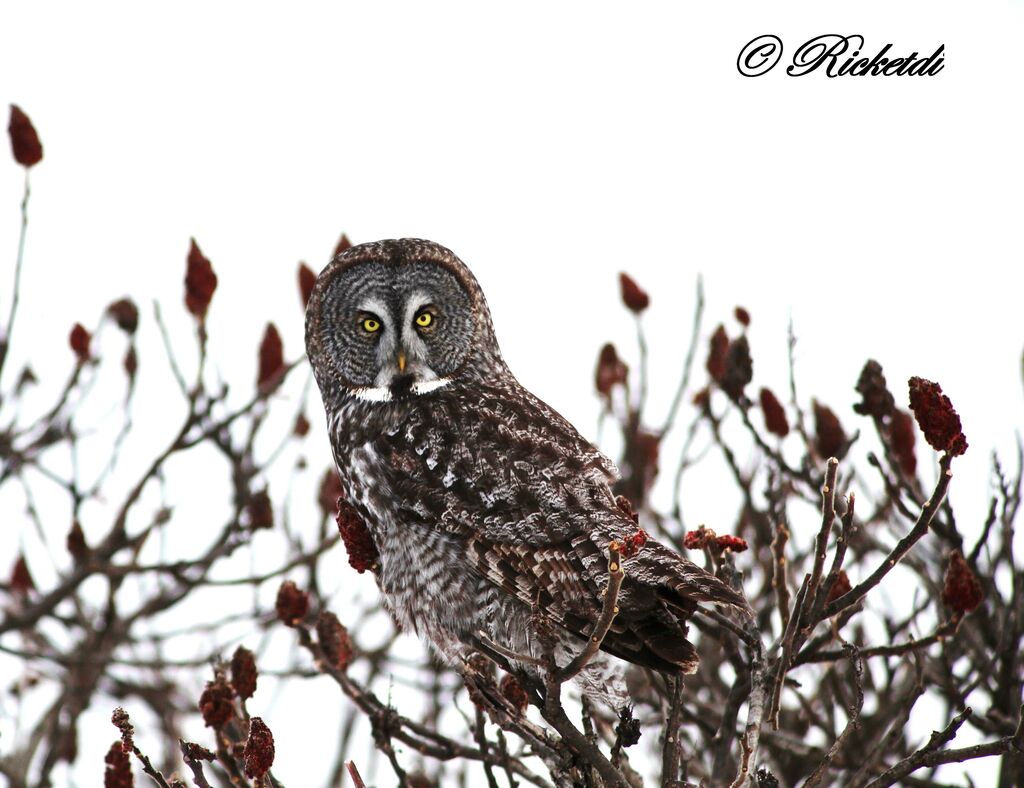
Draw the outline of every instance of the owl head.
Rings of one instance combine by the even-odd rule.
[[[369,401],[390,401],[425,394],[467,377],[480,377],[504,368],[495,338],[486,301],[473,274],[451,251],[433,242],[416,239],[400,239],[361,244],[342,252],[320,273],[306,309],[306,350],[325,400],[345,394]]]

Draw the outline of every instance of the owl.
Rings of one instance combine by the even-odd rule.
[[[376,577],[386,602],[400,624],[428,638],[446,659],[457,662],[480,650],[520,671],[551,654],[563,666],[582,650],[600,615],[608,576],[608,543],[637,532],[632,518],[617,505],[611,486],[617,479],[615,466],[560,415],[518,383],[501,356],[485,296],[471,271],[449,250],[428,240],[402,239],[356,245],[338,255],[319,275],[306,311],[306,348],[325,406],[330,440],[346,499],[364,520],[379,553]],[[701,601],[746,609],[744,598],[711,574],[653,539],[623,564],[626,574],[618,598],[619,611],[601,649],[623,660],[669,674],[692,673],[698,665],[697,651],[687,639],[687,621]],[[595,661],[590,680],[604,667]]]

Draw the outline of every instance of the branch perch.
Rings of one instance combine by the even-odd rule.
[[[604,601],[603,608],[585,647],[576,657],[556,674],[557,681],[562,684],[582,671],[599,650],[619,610],[617,602],[620,589],[625,575],[621,560],[621,545],[616,541],[612,541],[609,545],[608,573],[609,577],[608,586],[603,590]]]

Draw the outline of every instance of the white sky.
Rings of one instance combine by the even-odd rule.
[[[16,102],[33,118],[45,146],[45,160],[35,169],[19,328],[40,377],[64,374],[67,331],[76,319],[91,326],[109,301],[129,293],[144,305],[158,298],[174,326],[189,324],[178,308],[189,236],[195,236],[221,277],[210,320],[225,375],[251,380],[255,345],[268,318],[278,323],[290,357],[302,350],[302,325],[294,279],[299,259],[321,268],[342,230],[356,241],[420,235],[452,247],[474,270],[488,295],[502,346],[513,370],[526,385],[593,436],[598,406],[590,386],[597,349],[610,338],[631,355],[632,326],[618,303],[616,273],[627,269],[653,296],[649,314],[655,418],[660,419],[688,341],[695,277],[705,278],[708,330],[740,303],[751,311],[755,382],[784,393],[786,324],[792,315],[798,336],[800,388],[832,405],[848,427],[860,426],[849,408],[862,362],[876,357],[904,405],[906,378],[915,374],[940,381],[961,414],[971,449],[957,464],[952,501],[965,501],[961,525],[982,520],[990,450],[1008,454],[1021,423],[1022,273],[1021,242],[1024,118],[1018,55],[1024,4],[1008,0],[983,4],[932,2],[648,4],[494,4],[178,3],[166,13],[149,4],[7,3],[0,13],[0,106]],[[862,33],[869,55],[888,42],[898,55],[946,44],[946,69],[934,78],[787,78],[781,68],[755,80],[737,74],[736,54],[756,34],[777,33],[790,55],[803,40],[828,32]],[[0,272],[0,308],[6,317],[17,235],[22,173],[5,152],[0,157]],[[711,522],[736,510],[697,488],[688,498],[693,517]],[[11,563],[15,544],[0,544],[0,572]]]

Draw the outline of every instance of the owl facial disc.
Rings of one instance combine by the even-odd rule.
[[[337,257],[320,276],[307,309],[307,348],[323,394],[328,397],[345,395],[369,402],[390,402],[426,394],[502,366],[480,287],[462,263],[446,249],[430,242],[406,239],[352,247]]]
[[[378,334],[375,351],[377,371],[373,386],[355,387],[353,394],[364,401],[385,402],[426,393],[448,385],[452,379],[439,376],[430,365],[430,355],[423,332],[438,321],[438,307],[434,305],[430,294],[417,290],[405,293],[396,282],[391,282],[387,299],[368,298],[358,303],[357,314],[369,315],[374,324],[373,333]],[[400,317],[381,320],[377,315],[391,315],[399,311]]]

